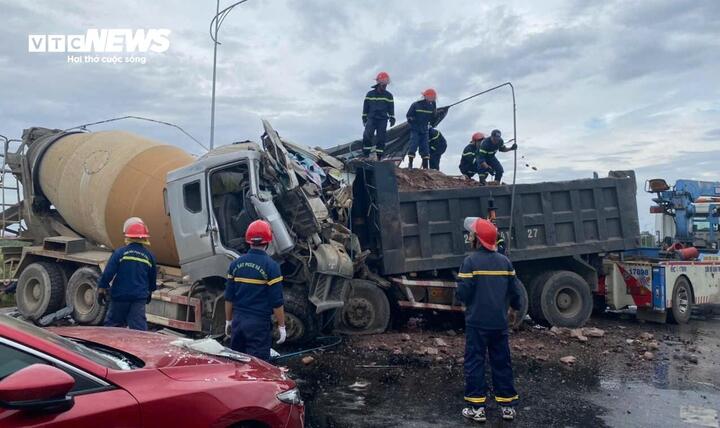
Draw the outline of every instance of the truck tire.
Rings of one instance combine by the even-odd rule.
[[[371,334],[382,333],[388,328],[391,312],[389,300],[382,288],[372,281],[355,279],[351,281],[350,290],[343,307],[339,309],[336,318],[336,328],[340,333],[349,334]]]
[[[516,279],[517,283],[518,283],[521,295],[521,308],[516,312],[515,322],[510,325],[510,328],[515,329],[519,329],[522,325],[524,319],[528,312],[529,304],[528,292],[522,282],[518,279]]]
[[[693,299],[692,288],[687,278],[680,276],[675,282],[672,295],[672,307],[668,314],[668,321],[677,324],[684,324],[688,322],[691,316]]]
[[[308,299],[309,292],[307,287],[297,284],[284,288],[283,292],[287,334],[286,343],[291,344],[300,344],[305,343],[316,338],[319,332],[320,328],[319,318],[315,312],[315,308]]]
[[[64,304],[65,288],[65,277],[62,270],[58,265],[46,262],[36,262],[27,266],[19,276],[16,297],[17,306],[20,313],[24,316],[34,321],[39,319],[62,308]]]
[[[100,277],[100,273],[98,269],[91,267],[82,267],[74,272],[68,281],[66,296],[67,303],[73,307],[73,317],[76,322],[83,325],[99,325],[104,321],[108,306],[101,306],[97,301],[96,294],[98,281]]]
[[[585,280],[576,273],[569,271],[557,271],[548,277],[542,286],[542,290],[540,294],[540,304],[544,318],[551,325],[560,327],[577,328],[583,326],[590,316],[593,308],[593,297],[590,288]]]
[[[541,295],[544,285],[548,278],[557,271],[546,271],[536,276],[530,281],[528,291],[528,311],[533,321],[538,324],[548,324],[543,314],[541,304]]]

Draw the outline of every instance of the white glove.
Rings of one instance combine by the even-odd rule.
[[[279,326],[278,329],[280,337],[276,343],[277,345],[282,344],[285,342],[287,334],[285,326]]]
[[[225,328],[225,335],[229,337],[231,336],[232,332],[232,321],[227,321],[226,319]]]

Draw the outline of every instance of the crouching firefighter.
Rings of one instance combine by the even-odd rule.
[[[502,166],[496,157],[496,152],[507,152],[517,150],[517,144],[515,143],[509,147],[505,146],[503,139],[501,137],[501,131],[496,129],[491,132],[491,136],[482,140],[479,147],[479,156],[478,160],[479,164],[479,174],[481,182],[484,182],[489,173],[494,175],[494,184],[498,185],[501,184],[501,180],[504,170]]]
[[[138,218],[132,218],[125,222],[124,231],[126,246],[119,248],[113,252],[101,277],[98,284],[98,301],[102,306],[107,303],[108,287],[110,291],[110,306],[105,321],[105,326],[116,327],[127,327],[137,330],[147,330],[146,311],[146,304],[150,303],[152,293],[156,288],[157,267],[155,257],[148,249],[150,236],[147,226]]]
[[[515,416],[515,406],[519,398],[514,387],[510,350],[508,340],[508,316],[514,316],[513,310],[520,310],[521,296],[513,267],[509,259],[496,251],[497,229],[490,221],[480,218],[466,218],[465,229],[469,232],[471,244],[476,251],[467,256],[460,269],[456,294],[457,299],[465,305],[466,343],[464,364],[465,384],[465,394],[464,399],[466,406],[462,411],[462,416],[482,423],[486,420],[485,409],[487,389],[485,377],[485,363],[487,354],[491,368],[495,399],[501,408],[503,420],[512,420]],[[509,298],[511,309],[505,309]]]
[[[231,348],[266,361],[270,361],[270,352],[272,344],[272,315],[274,314],[278,324],[279,334],[278,344],[284,343],[286,334],[282,287],[282,276],[279,264],[265,252],[272,239],[272,232],[270,224],[263,220],[256,220],[250,224],[246,231],[245,240],[250,246],[250,250],[230,264],[225,291],[226,335],[231,336]]]

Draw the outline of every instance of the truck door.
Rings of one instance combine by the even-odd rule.
[[[204,172],[174,180],[167,183],[166,207],[170,216],[181,266],[192,262],[213,256],[212,227],[210,221],[210,215],[208,211],[206,178]]]

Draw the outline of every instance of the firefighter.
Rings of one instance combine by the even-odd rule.
[[[478,152],[480,144],[485,137],[485,135],[481,132],[476,132],[472,135],[470,143],[464,148],[461,158],[461,161],[459,167],[461,173],[469,179],[472,179],[474,175],[478,173]]]
[[[422,160],[422,168],[426,170],[429,166],[429,161],[430,157],[428,140],[429,140],[428,128],[433,124],[436,118],[436,101],[437,95],[435,90],[431,88],[422,92],[422,98],[411,105],[406,115],[408,123],[410,124],[410,140],[408,154],[409,163],[408,166],[412,170],[415,153],[419,150]]]
[[[279,336],[278,344],[284,343],[286,335],[282,282],[283,278],[279,264],[265,252],[272,239],[272,232],[270,224],[263,220],[256,220],[248,226],[245,238],[250,247],[248,252],[231,263],[229,268],[225,291],[226,335],[231,336],[231,348],[269,362],[272,343],[272,315],[274,314],[278,324]]]
[[[364,127],[363,140],[363,153],[365,157],[371,160],[380,160],[383,155],[386,139],[386,131],[389,120],[390,127],[395,126],[394,107],[394,102],[393,95],[386,88],[390,81],[389,73],[381,72],[376,77],[376,83],[366,95],[363,105],[363,110],[362,119]],[[375,137],[375,145],[373,148],[373,137]]]
[[[429,165],[430,169],[439,170],[440,160],[442,156],[445,152],[447,148],[447,144],[446,140],[440,131],[433,127],[429,128],[429,152],[430,156]]]
[[[465,222],[465,228],[470,234],[470,242],[475,251],[465,258],[458,275],[458,286],[456,290],[456,298],[465,305],[466,343],[464,364],[465,382],[465,393],[464,400],[467,406],[461,411],[464,417],[480,422],[486,421],[485,409],[487,388],[485,377],[486,352],[489,358],[496,402],[501,406],[503,420],[513,420],[516,413],[514,407],[517,403],[518,396],[513,384],[513,376],[508,337],[508,317],[512,318],[521,306],[521,295],[512,264],[509,259],[496,251],[497,229],[490,221],[480,218],[468,218]],[[511,308],[506,310],[506,302],[509,298]]]
[[[481,182],[485,180],[491,172],[494,176],[494,183],[499,185],[504,171],[502,166],[496,157],[497,151],[504,152],[512,151],[517,149],[517,145],[515,142],[511,147],[506,147],[502,138],[500,130],[496,129],[491,132],[491,136],[485,139],[480,143],[478,160],[479,164],[479,174]]]
[[[147,330],[145,306],[150,303],[152,293],[156,288],[157,267],[154,255],[148,250],[150,234],[144,222],[128,222],[124,227],[126,246],[119,248],[113,252],[98,283],[98,301],[102,306],[107,303],[108,287],[110,291],[110,306],[105,321],[105,326],[118,327],[127,327],[137,330]]]

